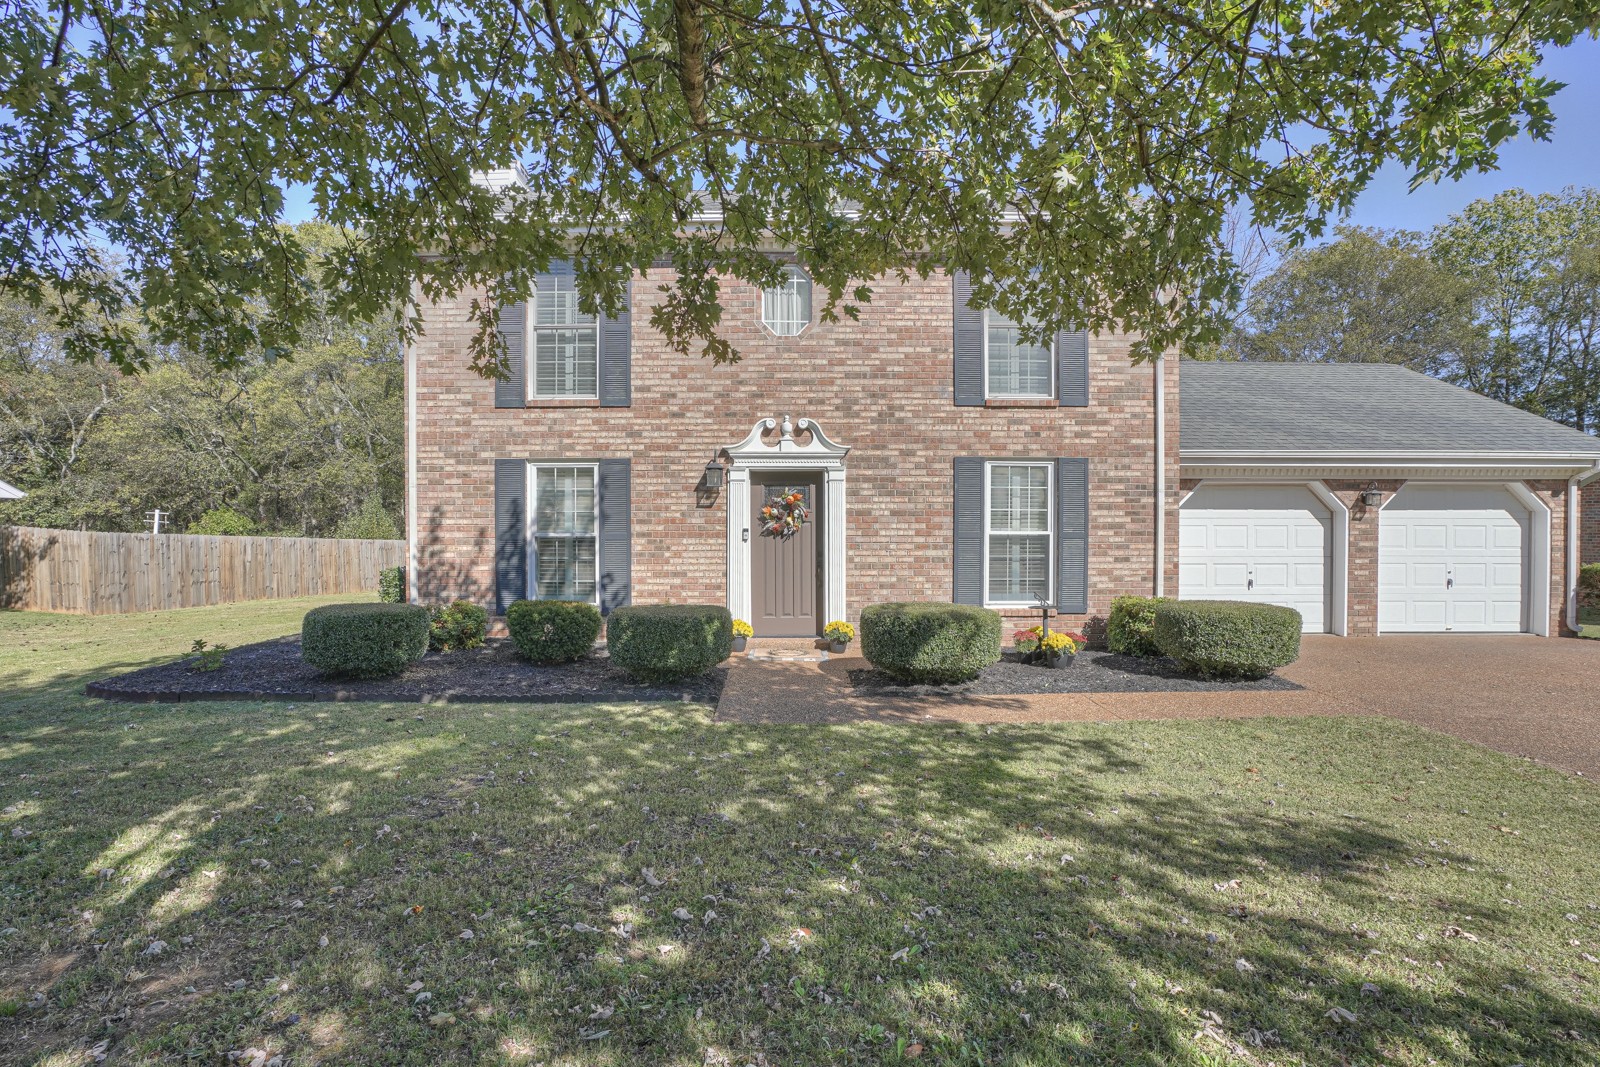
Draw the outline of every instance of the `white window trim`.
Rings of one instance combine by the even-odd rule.
[[[773,337],[790,339],[802,336],[815,323],[815,292],[814,281],[804,267],[792,263],[784,265],[783,269],[786,276],[802,276],[811,286],[810,312],[805,322],[795,334],[786,334],[777,332],[768,321],[766,315],[766,294],[770,291],[762,287],[757,294],[757,316],[764,330]]]
[[[600,384],[601,330],[600,315],[595,315],[590,326],[595,332],[595,390],[590,393],[543,393],[538,390],[538,376],[537,338],[540,330],[553,331],[584,328],[581,324],[541,327],[536,325],[538,291],[535,285],[531,298],[524,306],[524,362],[528,399],[535,400],[598,400]]]
[[[538,595],[537,552],[538,527],[537,473],[539,469],[590,469],[594,476],[593,508],[596,576],[594,596],[586,602],[599,606],[602,566],[600,543],[600,481],[597,462],[529,461],[526,465],[526,498],[529,502],[525,519],[525,556],[526,582],[525,599],[542,600]]]
[[[1023,601],[998,601],[990,599],[990,552],[993,533],[991,523],[992,468],[998,466],[1044,467],[1047,474],[1047,516],[1046,530],[1049,580],[1046,595],[1048,604],[1056,604],[1057,554],[1056,513],[1056,465],[1053,461],[1030,459],[998,459],[985,462],[983,502],[984,516],[983,582],[983,603],[985,607],[1004,609],[1021,608],[1036,609],[1038,605],[1031,599]]]
[[[990,389],[990,321],[991,309],[984,309],[982,325],[983,347],[983,366],[985,398],[1001,400],[1050,400],[1058,397],[1057,375],[1058,362],[1055,339],[1052,335],[1046,346],[1049,352],[1049,386],[1047,392],[1036,394],[997,393]]]

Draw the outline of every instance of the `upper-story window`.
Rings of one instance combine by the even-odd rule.
[[[529,342],[533,356],[532,388],[534,398],[596,398],[598,394],[598,333],[595,316],[580,313],[573,277],[559,275],[544,275],[535,294]]]
[[[762,303],[763,324],[775,335],[787,337],[799,335],[811,323],[812,307],[812,281],[802,268],[790,264],[784,268],[784,281],[779,287],[763,290]]]
[[[1030,342],[1022,340],[1022,325],[992,309],[985,311],[985,365],[986,395],[991,398],[1055,398],[1053,345]]]

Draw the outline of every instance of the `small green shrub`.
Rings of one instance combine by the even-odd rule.
[[[1171,598],[1134,596],[1121,596],[1113,599],[1107,625],[1107,648],[1114,653],[1146,658],[1161,656],[1154,639],[1154,621],[1157,608]]]
[[[1157,648],[1186,669],[1204,678],[1231,679],[1263,678],[1298,658],[1303,618],[1297,610],[1281,606],[1233,601],[1170,601],[1156,607],[1154,633]]]
[[[947,684],[970,680],[1001,658],[1001,617],[997,612],[976,606],[926,602],[873,604],[863,609],[860,619],[861,652],[869,662],[898,680],[909,683]]]
[[[650,682],[668,682],[703,674],[729,657],[732,639],[732,617],[724,607],[711,605],[650,605],[622,607],[612,612],[607,619],[607,645],[612,662],[639,680]]]
[[[378,594],[380,602],[387,603],[405,603],[405,568],[397,566],[380,570]]]
[[[211,646],[203,639],[196,639],[193,643],[187,658],[191,663],[190,670],[208,673],[221,669],[224,665],[224,656],[229,646],[225,644]]]
[[[488,613],[483,607],[466,600],[457,600],[447,606],[433,608],[430,613],[429,647],[430,651],[447,652],[477,648],[483,645],[487,629]]]
[[[429,640],[429,611],[420,605],[356,603],[327,605],[310,610],[304,618],[301,638],[303,659],[327,675],[356,678],[378,678],[396,675],[427,652]]]
[[[506,613],[507,624],[512,642],[522,656],[537,664],[550,665],[575,661],[589,654],[600,632],[602,619],[597,608],[590,603],[547,600],[519,600],[510,605]]]
[[[1580,568],[1578,585],[1581,604],[1586,607],[1600,609],[1600,562],[1583,564]]]

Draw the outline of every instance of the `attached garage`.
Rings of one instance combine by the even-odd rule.
[[[1600,439],[1404,368],[1385,364],[1283,364],[1185,361],[1180,368],[1180,453],[1183,496],[1179,511],[1179,596],[1269,601],[1300,609],[1307,630],[1362,636],[1389,634],[1558,634],[1575,628],[1580,486],[1600,496]]]
[[[1186,599],[1229,599],[1284,605],[1300,611],[1305,632],[1321,633],[1329,630],[1334,527],[1331,510],[1305,485],[1202,485],[1189,495],[1179,510],[1180,538],[1179,596]]]
[[[1530,550],[1533,540],[1533,515],[1509,490],[1500,486],[1437,485],[1408,483],[1385,503],[1379,515],[1379,581],[1378,624],[1379,632],[1522,632],[1530,628],[1528,606]]]

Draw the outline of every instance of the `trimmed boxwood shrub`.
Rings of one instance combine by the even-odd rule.
[[[612,612],[607,618],[607,645],[612,661],[635,678],[649,682],[668,682],[703,674],[729,657],[732,643],[732,617],[724,607],[712,605],[649,605],[623,607]]]
[[[405,573],[404,568],[399,566],[381,569],[379,573],[379,586],[378,593],[380,601],[386,603],[403,603],[405,599]]]
[[[877,668],[905,683],[949,684],[970,680],[1001,658],[1001,616],[995,611],[975,606],[928,602],[904,602],[870,605],[862,610],[860,621],[861,650],[865,658]]]
[[[602,619],[597,608],[591,603],[549,600],[517,600],[507,608],[506,619],[511,640],[520,654],[536,664],[553,665],[575,661],[589,654],[600,632]]]
[[[466,600],[457,600],[447,606],[433,608],[430,615],[429,647],[431,651],[446,652],[477,648],[483,645],[487,631],[488,613],[483,607]]]
[[[1118,596],[1112,602],[1107,624],[1107,647],[1111,652],[1150,659],[1161,655],[1154,641],[1154,624],[1156,609],[1162,604],[1169,602],[1170,598],[1134,596]]]
[[[1224,679],[1251,679],[1264,677],[1298,658],[1302,625],[1301,613],[1289,607],[1234,601],[1170,601],[1156,607],[1153,637],[1160,651],[1200,677]]]
[[[378,678],[396,675],[425,654],[429,643],[429,611],[420,605],[378,603],[330,604],[313,609],[304,616],[301,635],[302,659],[327,675],[357,678]]]

